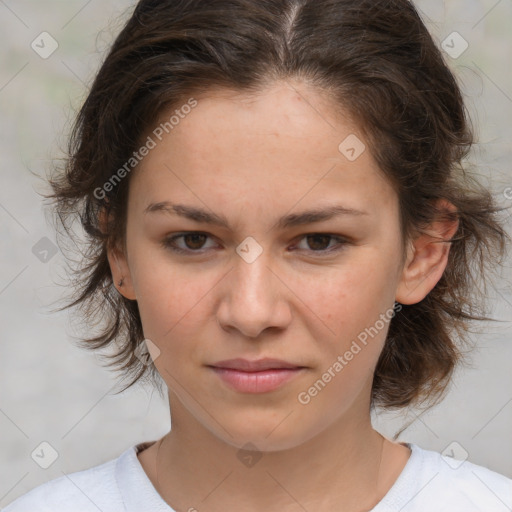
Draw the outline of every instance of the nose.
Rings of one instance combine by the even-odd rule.
[[[289,299],[290,291],[282,281],[286,281],[272,268],[271,261],[265,251],[254,261],[249,263],[237,255],[234,260],[235,268],[228,273],[221,286],[221,298],[217,313],[218,323],[224,330],[231,331],[236,330],[246,337],[251,338],[257,338],[264,330],[281,330],[287,327],[291,320],[291,313]]]

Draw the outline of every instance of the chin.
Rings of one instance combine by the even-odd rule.
[[[220,429],[215,425],[211,431],[224,442],[239,449],[244,449],[262,452],[271,452],[291,449],[299,446],[315,436],[323,429],[319,426],[308,428],[304,421],[297,420],[292,413],[287,419],[285,415],[276,422],[275,416],[257,419],[245,417],[237,421],[226,421],[222,423],[227,430]],[[232,435],[227,434],[226,430]]]

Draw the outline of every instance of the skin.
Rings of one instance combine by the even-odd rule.
[[[262,511],[359,511],[373,508],[395,482],[411,454],[407,446],[385,439],[371,427],[370,394],[374,369],[384,344],[389,322],[307,405],[296,398],[324,374],[365,328],[370,327],[397,302],[411,304],[421,301],[438,282],[447,264],[449,243],[435,243],[436,237],[452,238],[458,224],[436,221],[425,234],[407,244],[406,259],[402,260],[398,197],[378,167],[358,127],[317,90],[301,82],[275,82],[255,96],[226,91],[213,91],[198,99],[198,105],[153,148],[130,177],[125,250],[109,251],[110,268],[120,293],[138,302],[144,333],[161,351],[153,362],[168,386],[172,431],[138,455],[141,464],[159,494],[177,511]],[[226,386],[206,364],[237,357],[249,359],[278,358],[307,368],[275,391],[256,394],[241,393]],[[343,215],[319,222],[283,229],[276,227],[279,216],[334,204],[367,212],[363,215]],[[166,201],[194,206],[227,217],[229,229],[194,221],[163,211],[144,213],[149,204]],[[352,133],[366,144],[366,150],[354,161],[349,161],[337,148]],[[209,237],[176,240],[177,245],[192,252],[188,255],[176,254],[162,244],[167,237],[189,231],[205,232]],[[250,235],[264,251],[250,264],[234,250]],[[250,442],[261,458],[249,468],[236,455]],[[308,239],[305,235],[319,233],[343,237],[349,241],[339,247],[335,238]]]

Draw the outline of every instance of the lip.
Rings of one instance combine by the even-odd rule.
[[[302,366],[277,359],[268,358],[264,358],[252,361],[241,358],[236,358],[217,362],[209,366],[220,368],[243,371],[246,372],[256,372],[265,370],[280,369],[292,369],[303,368]]]
[[[246,393],[264,393],[272,391],[279,388],[291,379],[304,371],[305,367],[277,359],[272,359],[268,358],[252,361],[239,358],[217,362],[212,365],[208,365],[227,385],[239,392]]]

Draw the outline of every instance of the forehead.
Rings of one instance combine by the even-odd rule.
[[[151,135],[156,145],[143,160],[133,178],[141,197],[147,195],[146,204],[139,204],[143,209],[149,201],[169,200],[168,195],[180,195],[226,205],[243,200],[248,206],[257,207],[279,205],[289,208],[299,201],[312,201],[327,197],[343,199],[347,207],[361,207],[365,205],[374,210],[395,200],[393,189],[376,164],[356,123],[322,91],[297,82],[278,82],[265,89],[251,94],[226,90],[217,90],[194,98],[197,103],[193,109],[186,109],[169,124],[170,117],[180,111],[179,106],[163,113]]]

